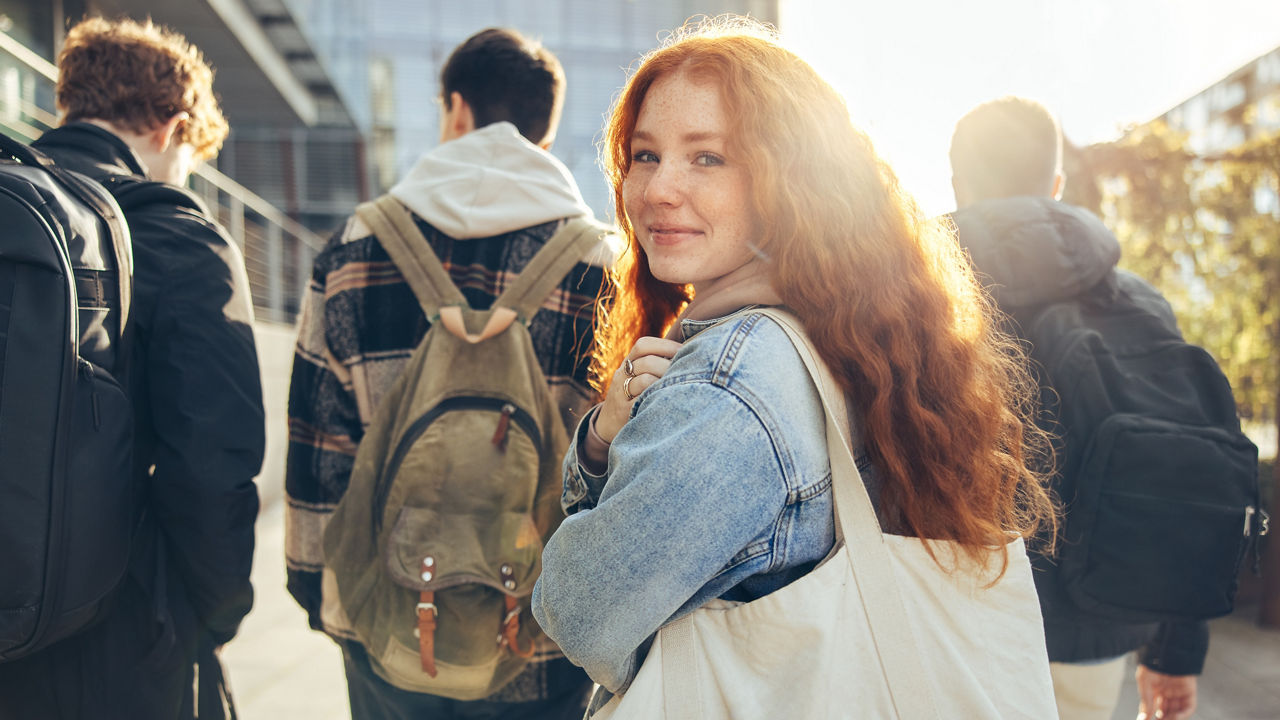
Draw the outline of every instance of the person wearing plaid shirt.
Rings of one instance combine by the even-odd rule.
[[[289,591],[307,612],[312,628],[330,633],[343,648],[353,718],[452,717],[581,718],[591,681],[552,646],[542,648],[525,671],[495,695],[469,703],[394,688],[372,672],[363,647],[324,619],[338,599],[322,592],[323,534],[328,518],[346,490],[358,444],[380,402],[430,325],[403,276],[368,227],[353,215],[317,257],[302,309],[289,398],[289,442],[286,481],[286,551]],[[552,54],[510,30],[480,31],[457,48],[442,70],[442,144],[424,154],[390,193],[411,211],[419,228],[472,308],[486,309],[567,219],[590,214],[569,171],[549,153],[563,100],[564,75]],[[588,383],[597,299],[606,283],[612,248],[602,242],[567,275],[529,324],[535,351],[567,427],[573,427],[596,398]]]

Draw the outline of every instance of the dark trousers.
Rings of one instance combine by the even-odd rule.
[[[582,720],[592,684],[581,670],[563,658],[547,662],[548,686],[554,695],[548,699],[530,702],[462,701],[403,690],[387,683],[373,671],[364,648],[356,643],[342,643],[352,720]]]
[[[142,591],[132,576],[127,576],[108,616],[97,625],[18,661],[0,663],[0,720],[172,720],[197,717],[192,690],[197,641],[194,614],[184,602],[167,605],[162,617],[157,617],[154,599]],[[220,716],[201,712],[199,718],[215,718]],[[201,702],[202,711],[215,696]],[[209,661],[216,662],[210,647]]]

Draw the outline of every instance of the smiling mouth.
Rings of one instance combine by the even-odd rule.
[[[666,245],[675,244],[703,234],[702,232],[691,228],[660,226],[651,226],[647,228],[654,243],[660,245]]]

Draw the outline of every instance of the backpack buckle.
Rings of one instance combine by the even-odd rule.
[[[502,625],[506,626],[516,620],[521,613],[521,608],[516,607],[509,610],[502,621]]]
[[[512,653],[521,658],[527,658],[532,657],[535,647],[532,641],[527,649],[521,649],[518,645],[519,622],[518,618],[522,610],[514,596],[505,595],[506,614],[500,626],[500,632],[497,638],[498,645],[507,647]]]
[[[1257,531],[1257,536],[1260,537],[1268,534],[1270,526],[1270,516],[1265,510],[1248,505],[1245,509],[1245,519],[1243,531],[1244,536],[1247,538],[1254,534],[1255,528]]]

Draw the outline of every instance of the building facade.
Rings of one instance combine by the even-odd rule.
[[[1199,93],[1175,106],[1159,118],[1171,128],[1188,132],[1188,148],[1199,155],[1213,155],[1233,149],[1251,140],[1280,130],[1280,47],[1243,66]]]
[[[564,67],[568,84],[561,124],[552,150],[574,174],[588,203],[600,218],[613,217],[612,196],[598,165],[598,144],[610,105],[640,56],[660,43],[662,36],[696,15],[745,14],[777,25],[779,0],[417,0],[0,0],[0,127],[29,141],[58,122],[53,100],[52,65],[68,26],[86,15],[149,17],[182,33],[202,50],[215,69],[215,85],[232,130],[219,156],[191,184],[204,192],[242,245],[258,305],[270,319],[292,320],[316,248],[359,203],[386,191],[425,152],[439,144],[439,83],[440,69],[455,46],[484,27],[512,27],[537,40],[557,55]]]
[[[279,0],[0,0],[0,130],[28,142],[60,122],[55,104],[56,60],[68,27],[86,16],[149,18],[181,33],[201,49],[215,70],[214,89],[233,130],[217,159],[198,166],[189,183],[204,198],[242,249],[259,319],[291,322],[309,275],[312,258],[324,241],[299,220],[327,230],[335,221],[332,216],[310,217],[295,193],[299,185],[267,182],[273,177],[251,165],[238,166],[240,136],[266,132],[287,136],[303,149],[322,143],[336,144],[342,151],[323,155],[328,164],[313,163],[310,170],[325,180],[324,189],[338,188],[343,214],[367,186],[365,169],[349,159],[360,155],[363,139],[296,23]],[[281,176],[280,163],[265,162],[260,165]],[[263,188],[273,193],[268,199],[253,191]],[[293,145],[274,148],[283,156]]]
[[[609,106],[636,60],[659,43],[661,36],[697,14],[744,13],[776,25],[779,0],[492,0],[406,2],[402,0],[284,0],[300,23],[361,130],[365,133],[375,192],[384,191],[408,170],[417,157],[439,143],[438,83],[441,67],[454,47],[474,33],[487,27],[511,27],[537,40],[557,55],[564,67],[568,85],[562,122],[552,151],[573,171],[587,201],[601,218],[612,216],[612,199],[597,163],[597,144]]]

